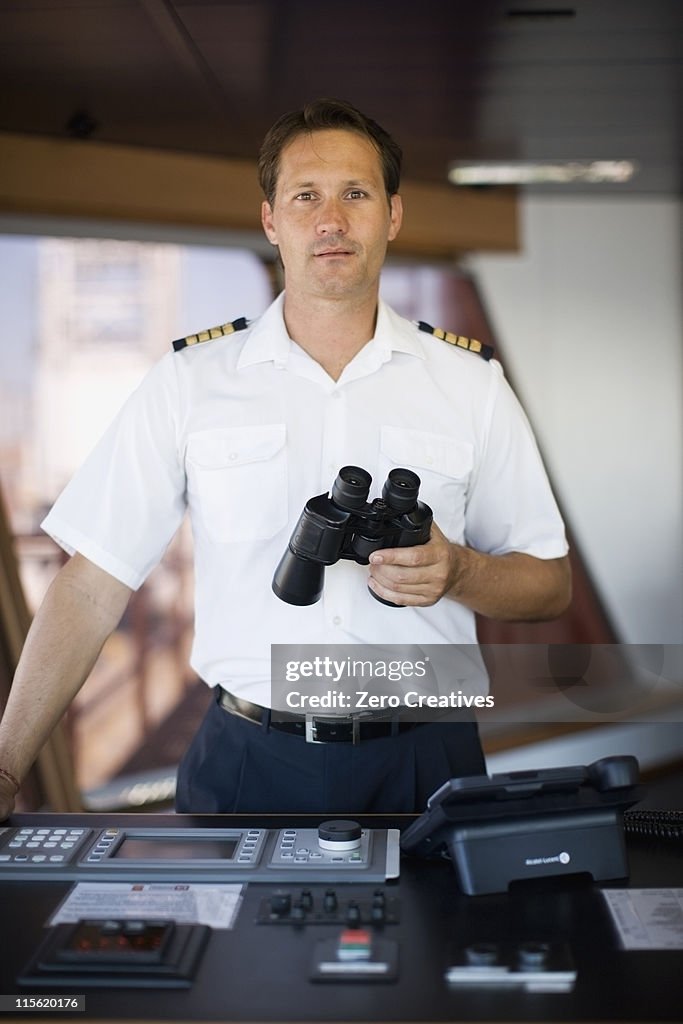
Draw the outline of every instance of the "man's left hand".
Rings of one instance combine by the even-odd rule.
[[[370,571],[369,586],[378,596],[395,604],[405,606],[429,606],[434,604],[450,590],[457,576],[457,547],[449,542],[437,525],[433,522],[430,539],[426,544],[416,546],[382,549],[370,555]]]
[[[513,622],[533,622],[548,621],[561,615],[569,606],[571,599],[571,568],[568,556],[545,559],[516,551],[495,555],[486,554],[448,540],[437,525],[433,523],[430,540],[426,545],[401,548],[381,549],[371,555],[369,586],[380,598],[402,606],[431,606],[446,595],[478,613],[497,620]]]

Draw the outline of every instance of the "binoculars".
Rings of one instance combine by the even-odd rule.
[[[293,532],[287,548],[274,574],[272,589],[281,600],[294,605],[311,605],[318,601],[323,591],[325,566],[332,565],[342,558],[368,565],[371,553],[382,548],[422,545],[429,540],[433,517],[431,508],[418,500],[420,478],[409,469],[397,468],[390,472],[382,490],[382,497],[367,503],[372,476],[359,466],[345,466],[339,471],[330,494],[321,494],[308,500]],[[370,592],[377,600],[392,607],[398,607]]]

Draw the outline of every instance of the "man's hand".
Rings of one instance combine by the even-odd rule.
[[[412,547],[383,549],[371,554],[369,586],[380,598],[402,606],[431,606],[446,595],[480,614],[504,621],[546,621],[556,617],[566,610],[571,600],[571,574],[568,557],[541,559],[519,551],[493,556],[449,541],[434,522],[428,543]]]
[[[370,556],[370,572],[369,587],[381,598],[403,606],[428,606],[434,604],[451,589],[457,576],[457,547],[449,542],[437,525],[433,522],[429,541],[423,545],[378,550]]]

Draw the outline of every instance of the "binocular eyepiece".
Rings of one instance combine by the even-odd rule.
[[[350,511],[360,511],[365,508],[372,479],[371,475],[360,467],[346,466],[341,469],[333,485],[330,499],[341,508]],[[420,483],[419,476],[410,470],[398,468],[390,471],[382,491],[382,499],[388,508],[396,512],[409,512],[416,505]]]
[[[330,493],[311,498],[305,505],[286,550],[275,572],[272,585],[274,593],[285,602],[300,606],[313,604],[319,600],[324,586],[324,568],[344,558],[368,565],[371,553],[382,548],[419,545],[429,541],[432,522],[432,510],[418,499],[420,481],[418,476],[408,469],[396,468],[390,472],[382,490],[382,497],[367,503],[372,477],[366,470],[356,466],[345,466],[339,471]],[[393,607],[397,606],[369,591],[376,600]]]

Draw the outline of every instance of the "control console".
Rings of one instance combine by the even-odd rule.
[[[0,827],[0,879],[105,880],[164,881],[239,881],[282,882],[305,878],[322,882],[352,881],[381,882],[399,875],[399,832],[395,829],[364,829],[354,821],[326,821],[318,828],[225,828],[123,827],[93,828],[65,825],[46,827]]]

